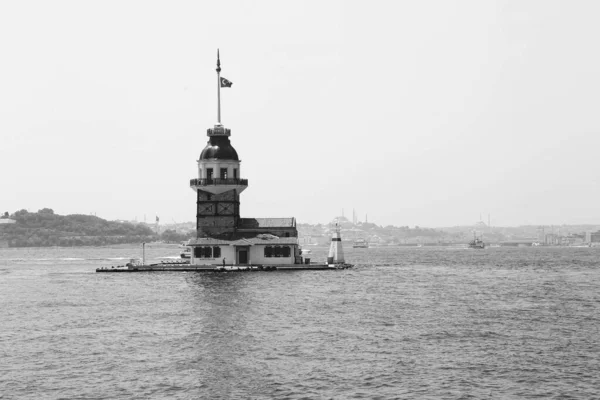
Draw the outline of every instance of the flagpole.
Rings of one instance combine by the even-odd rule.
[[[218,123],[220,126],[221,122],[221,114],[220,93],[220,89],[221,85],[220,80],[220,72],[221,70],[220,65],[219,48],[217,51],[217,69],[216,67],[217,75],[218,79],[217,80],[218,92],[217,90],[218,96]]]

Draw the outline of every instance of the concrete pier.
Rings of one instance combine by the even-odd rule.
[[[207,265],[205,266],[201,265],[179,264],[181,265],[165,264],[148,265],[109,267],[97,268],[95,272],[102,273],[122,273],[145,272],[259,272],[286,271],[309,270],[331,270],[352,268],[351,264],[327,264],[323,263],[319,264],[296,264],[274,265],[254,265],[232,266]]]

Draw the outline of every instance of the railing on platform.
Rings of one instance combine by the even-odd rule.
[[[190,179],[190,186],[198,186],[221,185],[239,185],[248,186],[248,179],[231,179],[213,178],[211,179],[204,178],[200,179]]]

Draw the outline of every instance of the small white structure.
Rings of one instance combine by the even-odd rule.
[[[340,228],[336,223],[336,228],[332,235],[330,247],[327,262],[329,264],[344,264],[345,262],[343,251],[341,237],[340,232]]]

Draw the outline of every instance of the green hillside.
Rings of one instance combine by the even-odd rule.
[[[134,243],[157,240],[158,236],[148,227],[142,224],[135,224],[124,222],[108,221],[95,216],[77,214],[64,216],[55,214],[52,209],[45,208],[35,213],[31,213],[25,210],[17,211],[9,217],[17,223],[7,224],[0,224],[0,240],[8,241],[9,247],[77,246],[95,246],[115,244]]]

